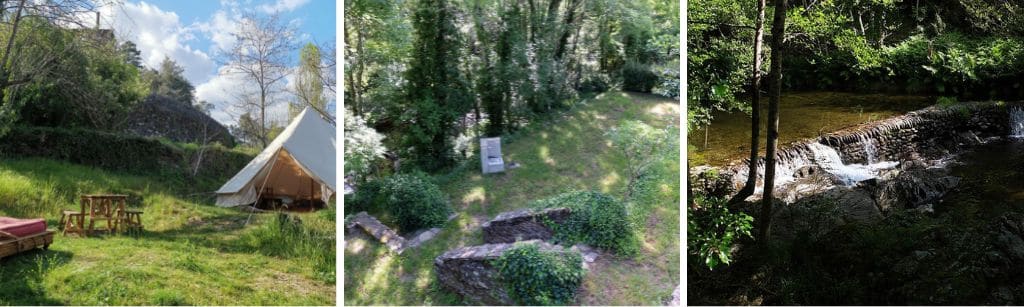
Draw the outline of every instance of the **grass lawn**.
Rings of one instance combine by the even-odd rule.
[[[85,238],[57,236],[48,251],[36,250],[0,259],[0,305],[335,305],[335,235],[334,210],[300,214],[301,224],[279,223],[276,214],[254,214],[246,226],[249,215],[240,211],[213,206],[212,192],[220,180],[206,179],[195,182],[173,175],[131,175],[45,159],[0,159],[0,216],[45,217],[50,228],[57,229],[60,209],[78,210],[77,199],[79,194],[100,193],[130,194],[129,205],[141,206],[146,232],[140,236],[112,235]]]
[[[469,161],[467,165],[450,173],[437,177],[458,215],[432,240],[417,248],[395,256],[378,242],[357,238],[346,241],[344,260],[345,282],[345,305],[418,305],[471,304],[441,287],[433,272],[433,259],[451,248],[483,244],[481,225],[502,212],[526,207],[529,202],[573,190],[597,190],[620,198],[625,188],[625,159],[610,146],[604,132],[626,119],[640,120],[656,128],[680,127],[680,105],[678,101],[656,96],[635,93],[609,92],[584,101],[556,119],[533,123],[515,135],[503,139],[503,151],[506,163],[517,162],[523,166],[501,174],[481,176],[477,160]],[[595,305],[660,305],[666,302],[679,282],[679,193],[680,189],[678,152],[674,152],[654,166],[646,186],[653,192],[631,208],[642,229],[641,254],[633,259],[616,258],[604,252],[585,277],[577,303]]]

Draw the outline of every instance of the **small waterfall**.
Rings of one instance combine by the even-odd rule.
[[[1010,108],[1009,114],[1010,120],[1010,136],[1018,138],[1024,138],[1024,107],[1019,106],[1015,106]]]
[[[883,162],[864,164],[843,164],[840,155],[834,148],[818,143],[811,143],[809,146],[814,154],[816,164],[826,171],[838,177],[843,185],[849,186],[861,181],[877,177],[879,171],[894,167],[899,163],[893,162]]]
[[[873,138],[865,136],[862,141],[867,161],[867,164],[873,164],[877,162],[877,158],[875,142],[877,142]]]

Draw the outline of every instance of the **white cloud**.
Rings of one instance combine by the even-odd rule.
[[[242,75],[229,73],[226,67],[222,67],[220,73],[204,83],[196,86],[196,96],[198,100],[204,100],[214,105],[214,109],[211,113],[211,117],[226,125],[236,124],[238,117],[246,111],[238,107],[241,99],[258,99],[258,96],[252,95],[253,92],[248,80]],[[288,102],[295,97],[285,90],[270,99],[275,103],[267,109],[267,117],[268,121],[287,123]],[[285,85],[289,90],[291,87],[291,76],[287,76]]]
[[[121,41],[130,40],[136,44],[141,53],[143,64],[151,68],[158,67],[164,57],[169,57],[185,69],[185,76],[193,83],[206,81],[216,68],[216,64],[207,53],[192,48],[187,43],[194,38],[190,29],[182,25],[178,15],[173,12],[162,11],[159,7],[143,2],[137,3],[125,3],[120,6],[105,6],[100,9],[104,24],[115,30],[116,34]]]
[[[267,13],[288,12],[296,9],[304,5],[310,1],[308,0],[278,0],[273,4],[268,4],[260,5],[259,9]]]

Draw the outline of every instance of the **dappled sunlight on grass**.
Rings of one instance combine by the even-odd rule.
[[[368,242],[365,238],[358,238],[356,239],[350,239],[345,242],[345,248],[346,252],[357,254],[363,251],[366,246],[367,246]]]
[[[617,172],[612,171],[601,180],[601,191],[604,193],[609,193],[612,191],[612,187],[619,183],[620,178]]]
[[[463,205],[467,205],[474,202],[478,202],[482,203],[486,200],[486,196],[484,187],[480,186],[471,189],[468,193],[463,196],[462,201]]]
[[[538,156],[547,164],[553,166],[557,163],[555,160],[551,158],[549,151],[549,147],[545,145],[538,147]]]
[[[414,250],[407,251],[397,259],[387,255],[373,256],[379,245],[372,241],[357,255],[346,251],[346,303],[355,305],[372,304],[395,305],[456,305],[466,303],[439,285],[433,273],[433,259],[444,252],[458,247],[482,244],[481,224],[502,212],[524,208],[532,201],[574,190],[598,190],[620,198],[625,185],[625,160],[611,145],[603,133],[624,119],[636,119],[660,129],[672,123],[661,120],[662,115],[647,112],[663,104],[679,104],[672,100],[651,95],[611,92],[602,94],[579,105],[577,109],[524,128],[519,134],[503,139],[503,150],[506,160],[520,163],[522,167],[506,170],[504,174],[482,176],[478,168],[472,166],[446,176],[440,187],[448,194],[457,214],[434,239]],[[641,250],[645,254],[633,260],[609,259],[598,261],[614,267],[584,278],[586,292],[578,304],[616,305],[660,305],[670,294],[678,282],[678,217],[662,217],[655,225],[644,225]],[[657,201],[647,206],[678,207],[678,192],[665,192],[675,185],[678,190],[678,180],[667,180],[652,186]],[[679,216],[676,210],[644,209],[651,214]],[[385,271],[390,272],[392,277],[371,280],[368,276]],[[397,269],[387,267],[400,265],[406,275],[400,276]],[[369,286],[382,280],[391,284]],[[377,257],[393,259],[381,263]],[[678,165],[678,156],[669,158]],[[664,112],[670,112],[672,107],[662,107]],[[476,160],[465,163],[480,163]]]
[[[659,103],[647,109],[647,113],[661,117],[669,117],[678,118],[680,112],[680,108],[679,104],[675,103]]]
[[[364,278],[362,290],[372,293],[389,287],[388,283],[389,279],[397,275],[393,272],[394,262],[393,255],[389,253],[378,257],[371,266],[372,270]]]
[[[433,273],[432,268],[429,267],[422,269],[418,272],[417,276],[415,283],[416,287],[422,289],[426,289],[429,285],[429,284],[433,277]]]

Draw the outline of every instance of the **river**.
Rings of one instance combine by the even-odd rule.
[[[934,103],[934,98],[921,96],[870,94],[857,94],[837,92],[806,92],[785,94],[780,99],[780,129],[779,144],[781,145],[863,123],[895,116],[923,108]],[[713,118],[709,127],[700,127],[688,132],[688,159],[692,165],[710,164],[716,167],[749,156],[750,129],[750,115],[741,111],[721,112],[712,112]],[[767,97],[762,99],[761,118],[762,126],[760,155],[764,156],[767,115]]]

